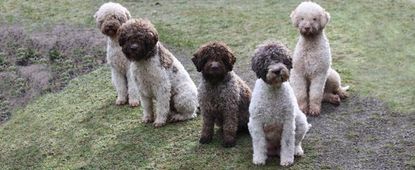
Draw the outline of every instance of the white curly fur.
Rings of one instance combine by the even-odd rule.
[[[113,37],[107,36],[107,54],[106,59],[111,68],[112,82],[116,90],[117,94],[116,104],[119,105],[124,104],[128,101],[131,106],[139,106],[139,97],[137,85],[135,81],[133,81],[133,72],[130,71],[130,63],[123,53],[116,36]],[[124,22],[130,18],[131,18],[129,11],[124,7],[121,4],[109,2],[102,5],[96,13],[95,13],[94,17],[96,20],[97,26],[100,30],[102,24],[107,18],[112,16],[116,16],[116,18],[122,18]]]
[[[250,116],[248,125],[250,133],[252,137],[253,152],[253,163],[258,165],[265,164],[267,157],[267,148],[268,142],[267,137],[270,135],[263,131],[266,126],[276,126],[280,128],[282,127],[282,132],[281,137],[269,137],[272,138],[280,138],[281,143],[280,158],[280,165],[285,166],[291,165],[294,160],[294,155],[302,156],[304,153],[300,143],[311,126],[311,125],[307,123],[307,119],[304,113],[299,108],[293,91],[289,83],[287,82],[282,83],[281,86],[275,86],[265,83],[262,79],[258,79],[255,84],[251,101],[249,108]],[[272,131],[267,133],[273,134],[275,132]]]
[[[136,76],[137,84],[140,84],[139,89],[143,110],[143,116],[142,120],[147,123],[154,122],[154,127],[159,127],[165,124],[167,120],[172,121],[180,121],[197,117],[196,112],[198,104],[197,89],[194,83],[181,63],[165,48],[158,42],[155,47],[157,50],[154,56],[153,56],[148,59],[136,61],[132,62],[132,69]],[[173,59],[172,66],[168,68],[162,67],[160,60],[160,49],[164,53],[168,55]],[[177,112],[171,110],[172,106]],[[173,102],[174,106],[169,105]]]
[[[321,105],[323,97],[324,87],[328,76],[328,72],[331,66],[331,54],[329,42],[324,32],[324,28],[330,19],[330,15],[321,7],[317,4],[313,2],[303,2],[291,13],[291,18],[293,23],[298,29],[301,34],[294,51],[293,58],[293,68],[291,72],[290,81],[298,101],[300,109],[304,112],[310,115],[320,115]]]

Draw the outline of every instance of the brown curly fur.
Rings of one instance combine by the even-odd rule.
[[[203,116],[203,127],[199,142],[203,144],[208,143],[212,140],[213,134],[214,124],[220,127],[220,132],[222,133],[223,143],[223,147],[233,147],[236,143],[237,130],[247,129],[247,124],[249,116],[248,106],[249,106],[251,95],[251,91],[247,84],[242,80],[232,71],[236,59],[230,48],[225,44],[221,42],[212,42],[201,46],[193,56],[192,60],[199,72],[202,72],[203,79],[198,89],[200,110]]]
[[[153,24],[149,20],[139,18],[141,19],[133,19],[129,20],[124,24],[120,28],[118,32],[118,40],[123,52],[129,60],[137,61],[149,58],[153,56],[156,50],[155,48],[158,41],[158,33]],[[130,39],[129,37],[135,37]]]

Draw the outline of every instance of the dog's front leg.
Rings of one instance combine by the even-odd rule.
[[[321,103],[323,98],[324,88],[326,81],[327,77],[326,74],[321,74],[312,79],[310,83],[310,92],[309,90],[310,96],[310,101],[309,114],[313,116],[317,116],[320,114],[321,108]]]
[[[127,74],[128,91],[128,95],[129,105],[133,107],[139,106],[140,104],[138,88],[138,82],[137,84],[135,75],[134,70],[131,69],[132,64],[130,64],[130,69],[128,69]]]
[[[153,108],[153,103],[152,98],[149,97],[142,94],[141,93],[141,98],[143,109],[143,114],[142,121],[145,123],[150,123],[154,121]]]
[[[157,89],[156,98],[156,109],[155,114],[156,112],[156,118],[154,122],[154,126],[156,127],[160,127],[164,125],[166,122],[168,115],[170,111],[170,103],[171,97],[170,86],[166,87],[160,86],[162,87]]]
[[[253,152],[253,163],[256,165],[264,165],[266,161],[267,157],[267,145],[263,128],[263,124],[259,121],[256,120],[252,118],[250,118],[249,121],[248,126],[250,134],[252,138]]]
[[[199,138],[199,143],[204,144],[210,143],[214,134],[214,122],[215,120],[212,113],[208,113],[204,110],[202,108],[201,112],[202,110],[203,121],[203,125],[200,140]]]
[[[224,111],[228,113],[224,113],[224,120],[222,128],[223,130],[223,144],[222,142],[223,147],[231,147],[235,146],[236,142],[236,135],[238,127],[238,119],[237,115],[238,115],[236,112],[238,109],[233,108],[226,111]]]
[[[294,152],[295,144],[294,146],[295,140],[295,126],[294,115],[288,119],[286,119],[284,120],[283,129],[281,140],[281,144],[280,161],[280,165],[283,166],[288,166],[294,163]]]
[[[126,103],[127,101],[127,81],[125,75],[121,73],[121,72],[114,68],[111,68],[111,72],[112,76],[111,75],[113,85],[115,86],[117,94],[116,105],[122,105]]]
[[[309,109],[308,105],[309,105],[307,90],[308,92],[308,85],[306,80],[304,76],[300,74],[293,71],[290,77],[290,83],[293,89],[298,102],[298,104],[300,108],[304,113],[308,113]]]

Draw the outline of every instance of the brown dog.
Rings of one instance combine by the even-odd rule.
[[[198,88],[200,109],[203,116],[203,127],[201,137],[199,142],[203,144],[211,142],[214,131],[214,124],[216,123],[220,128],[222,135],[224,147],[233,147],[236,143],[236,139],[237,131],[242,128],[246,129],[249,115],[248,107],[249,107],[251,95],[251,90],[243,80],[232,71],[236,59],[233,53],[227,45],[221,42],[212,42],[204,45],[199,48],[192,59],[197,69],[197,71],[202,73],[203,79]]]

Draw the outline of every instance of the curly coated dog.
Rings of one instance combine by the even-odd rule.
[[[251,91],[247,84],[238,76],[232,71],[236,59],[230,48],[225,44],[221,42],[210,42],[200,47],[194,55],[192,60],[197,69],[197,71],[202,73],[203,78],[198,88],[200,109],[203,116],[203,128],[199,142],[203,144],[211,142],[214,131],[214,124],[220,127],[219,131],[222,136],[224,147],[233,147],[236,143],[237,130],[247,129],[247,124],[249,115],[248,108],[250,101]]]
[[[139,97],[138,90],[137,86],[133,80],[133,76],[134,77],[130,71],[130,63],[127,59],[122,52],[121,48],[118,43],[117,34],[118,28],[130,18],[130,14],[128,10],[120,4],[116,3],[109,2],[102,5],[99,9],[94,16],[97,26],[103,34],[107,36],[107,61],[111,68],[112,78],[112,82],[116,89],[117,95],[116,104],[120,105],[124,104],[128,102],[131,106],[139,106]]]
[[[182,64],[158,41],[158,33],[152,23],[145,19],[131,19],[122,25],[118,32],[119,43],[125,56],[132,62],[132,70],[136,75],[136,80],[138,81],[141,100],[144,112],[142,120],[146,123],[154,122],[154,127],[159,127],[165,124],[167,121],[172,122],[190,119],[196,117],[196,112],[198,104],[197,99],[197,88]]]
[[[293,90],[288,82],[290,71],[292,67],[291,57],[288,50],[283,44],[275,42],[266,42],[258,46],[252,59],[252,68],[258,78],[256,81],[249,109],[250,114],[248,126],[252,138],[253,152],[253,163],[257,165],[265,164],[267,157],[280,154],[280,165],[288,166],[294,163],[294,155],[301,156],[304,154],[301,143],[305,135],[311,126],[307,121],[305,114],[299,108]]]
[[[293,88],[299,104],[300,109],[305,113],[312,116],[318,116],[321,111],[321,103],[323,99],[327,78],[336,78],[333,71],[331,71],[331,54],[329,42],[325,34],[324,29],[330,19],[330,15],[319,5],[313,2],[302,2],[290,15],[293,24],[299,31],[301,36],[300,37],[295,48],[293,56],[293,68],[291,72],[290,82]],[[335,96],[327,95],[329,97],[324,100],[336,104],[338,99]],[[342,90],[334,94],[345,93],[346,88],[336,88]],[[336,80],[330,80],[329,82],[339,82]],[[327,85],[329,86],[336,86],[335,85]]]

